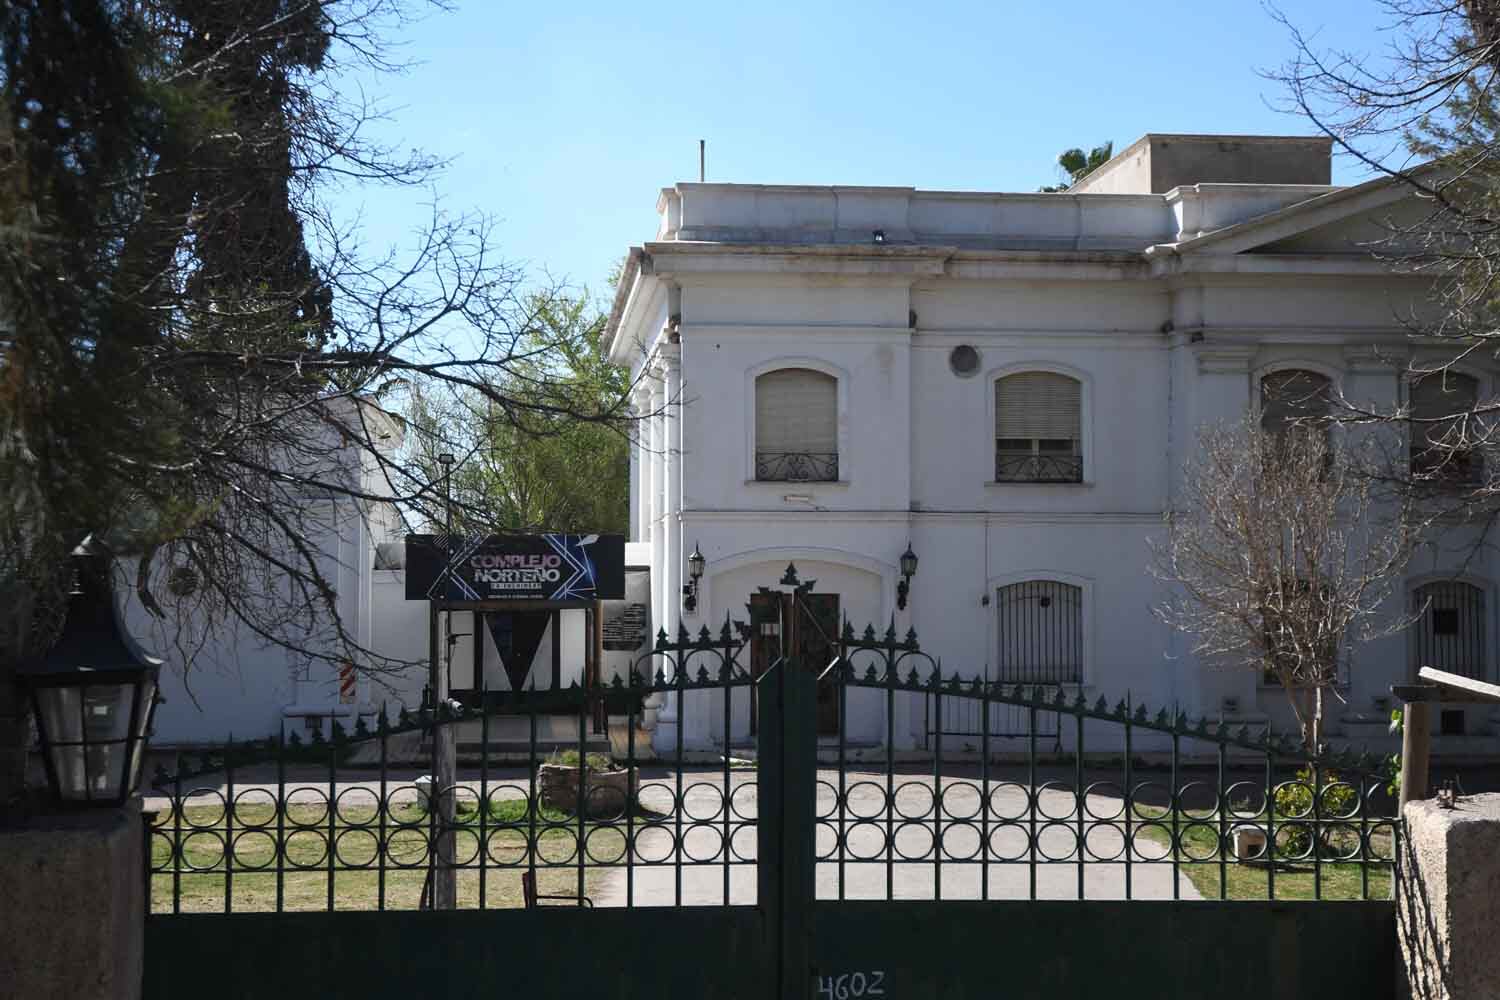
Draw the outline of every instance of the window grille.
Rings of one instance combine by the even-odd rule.
[[[1487,620],[1485,594],[1482,588],[1465,582],[1452,580],[1429,583],[1413,591],[1414,611],[1420,615],[1415,625],[1414,670],[1426,666],[1480,680],[1487,680]]]
[[[786,368],[758,376],[755,383],[755,436],[756,479],[767,481],[835,481],[839,480],[837,409],[837,379],[824,373],[804,368]]]
[[[1412,423],[1410,433],[1410,466],[1412,474],[1420,478],[1460,484],[1475,484],[1482,478],[1482,457],[1462,444],[1465,425],[1461,418],[1478,404],[1478,381],[1463,373],[1442,371],[1430,373],[1410,384],[1410,416],[1423,421],[1441,421],[1434,423]]]
[[[996,482],[1082,482],[1081,429],[1081,386],[1077,379],[1050,372],[1023,372],[997,379],[995,386]]]
[[[999,644],[996,679],[1003,683],[1044,684],[1081,683],[1083,646],[1082,591],[1080,587],[1056,581],[1033,580],[1000,587],[997,594]]]

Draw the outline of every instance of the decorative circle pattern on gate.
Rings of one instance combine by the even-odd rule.
[[[756,635],[773,642],[777,630],[726,622],[717,634],[662,636],[626,678],[488,703],[485,711],[405,714],[323,740],[234,745],[186,759],[156,778],[150,839],[151,904],[157,912],[413,908],[431,905],[438,880],[448,880],[457,906],[755,904],[765,792],[777,822],[805,822],[822,898],[1380,898],[1389,894],[1397,834],[1380,759],[1343,754],[1308,757],[1290,737],[1084,695],[1075,689],[994,683],[946,670],[909,634],[843,631],[815,647],[830,650],[830,663],[809,665],[779,654],[770,666],[827,687],[841,709],[834,739],[761,727],[756,745],[747,742],[751,706],[768,674],[750,675],[748,646]],[[756,763],[797,748],[817,770],[809,804],[787,800]],[[979,717],[974,733],[941,736],[920,756],[897,737],[925,717],[939,734],[954,703]],[[454,737],[462,769],[450,788],[423,779],[438,736]],[[668,707],[711,732],[712,740],[695,742],[661,716]],[[850,738],[851,704],[883,731]],[[1021,723],[1002,737],[990,722],[1000,712]],[[520,724],[527,738],[505,744],[493,737]],[[569,726],[567,741],[538,737]]]

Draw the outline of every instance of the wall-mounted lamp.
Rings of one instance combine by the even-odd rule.
[[[696,542],[695,548],[688,558],[688,566],[690,582],[683,586],[683,609],[689,614],[695,613],[697,608],[697,598],[699,582],[704,572],[706,561]]]
[[[899,558],[900,570],[903,578],[897,585],[897,607],[902,610],[906,608],[910,588],[909,581],[917,572],[918,558],[912,550],[909,542],[905,551]]]

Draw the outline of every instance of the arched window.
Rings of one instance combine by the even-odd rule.
[[[1077,380],[1057,372],[1018,372],[995,381],[995,478],[997,482],[1077,483],[1083,480],[1083,457],[1081,445],[1081,383]]]
[[[1261,397],[1260,424],[1263,429],[1275,433],[1281,433],[1300,422],[1310,422],[1330,415],[1332,394],[1331,380],[1320,373],[1303,369],[1287,369],[1266,374],[1261,380]]]
[[[825,373],[805,368],[784,368],[762,374],[755,379],[755,455],[756,479],[764,481],[835,481],[839,480],[837,379]]]
[[[1081,683],[1084,645],[1083,632],[1083,593],[1081,587],[1052,580],[1031,580],[1000,587],[997,592],[999,642],[996,680],[1007,683],[1044,684]]]
[[[1466,433],[1469,424],[1462,418],[1478,404],[1478,383],[1475,378],[1459,372],[1437,371],[1426,374],[1410,384],[1410,414],[1413,419],[1410,435],[1410,466],[1412,474],[1419,478],[1461,484],[1476,484],[1482,476],[1482,458],[1467,446]]]
[[[1487,645],[1487,622],[1485,592],[1482,588],[1463,581],[1443,580],[1421,585],[1413,591],[1414,611],[1420,616],[1414,626],[1413,670],[1425,666],[1481,680],[1486,679]]]

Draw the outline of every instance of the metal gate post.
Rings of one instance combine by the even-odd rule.
[[[811,909],[815,894],[814,840],[816,825],[816,679],[798,656],[795,594],[782,594],[779,627],[782,656],[769,674],[763,674],[759,693],[758,772],[758,900],[765,916],[768,943],[774,958],[771,982],[774,998],[810,998],[813,978],[811,963]]]

